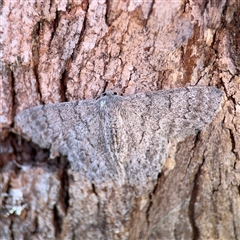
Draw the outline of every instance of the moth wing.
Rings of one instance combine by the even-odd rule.
[[[223,92],[214,87],[190,87],[183,88],[131,95],[123,98],[120,108],[120,115],[122,126],[119,132],[120,139],[128,145],[118,144],[123,151],[119,151],[119,158],[123,163],[130,179],[136,183],[143,177],[156,178],[161,170],[167,156],[167,146],[170,138],[179,141],[183,140],[188,136],[204,128],[205,125],[210,122],[218,109],[222,100]]]
[[[31,140],[38,145],[43,148],[50,148],[53,156],[60,152],[64,155],[66,155],[68,150],[72,145],[71,141],[79,135],[83,137],[90,134],[98,128],[97,123],[97,110],[95,106],[95,101],[88,101],[81,101],[61,103],[45,105],[35,107],[23,110],[16,115],[15,120],[15,128],[25,136],[29,140]],[[89,124],[91,126],[89,129]]]
[[[128,96],[123,98],[121,105],[122,118],[125,118],[125,123],[132,134],[138,136],[136,141],[140,141],[143,132],[151,138],[153,134],[158,133],[167,138],[178,138],[183,139],[188,135],[193,134],[202,129],[207,123],[211,122],[213,117],[218,109],[223,98],[223,92],[215,87],[189,87],[187,88],[182,88],[145,93],[142,93]]]
[[[116,164],[109,161],[109,157],[104,148],[103,133],[99,117],[99,104],[96,104],[96,100],[85,100],[81,101],[52,104],[30,108],[19,112],[15,118],[15,127],[17,131],[22,133],[25,138],[32,141],[41,147],[50,149],[52,159],[60,153],[61,154],[67,156],[72,168],[78,171],[89,179],[98,182],[117,176],[118,172],[118,167]]]

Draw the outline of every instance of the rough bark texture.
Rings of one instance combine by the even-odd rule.
[[[0,126],[1,130],[0,157],[1,174],[0,179],[0,239],[155,239],[240,239],[240,75],[240,73],[240,5],[238,0],[206,1],[106,1],[102,0],[84,1],[13,1],[7,0],[2,2],[1,11],[2,50],[0,92]],[[145,195],[134,197],[132,189],[116,186],[109,187],[104,184],[100,187],[80,179],[76,172],[72,171],[66,158],[61,156],[53,160],[49,160],[49,152],[23,139],[15,132],[13,118],[21,110],[37,105],[67,101],[95,98],[108,89],[112,89],[120,94],[126,95],[134,93],[196,85],[203,86],[216,86],[226,92],[226,98],[221,110],[212,123],[196,136],[191,136],[179,143],[168,159],[153,191]]]

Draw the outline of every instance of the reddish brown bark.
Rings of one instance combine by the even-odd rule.
[[[238,1],[142,1],[102,1],[43,1],[4,1],[1,10],[2,36],[2,50],[0,90],[0,126],[1,130],[0,159],[1,172],[0,179],[0,239],[181,239],[238,239],[240,235],[240,163],[239,159],[240,145],[240,57],[239,38],[240,6]],[[73,180],[77,178],[67,167],[67,160],[61,157],[55,160],[48,160],[48,152],[19,137],[14,131],[13,117],[23,109],[42,104],[94,98],[110,88],[123,95],[141,92],[195,85],[208,86],[216,86],[225,92],[226,98],[222,108],[212,123],[196,136],[190,137],[178,145],[170,160],[159,177],[157,185],[151,194],[133,198],[131,189],[116,188],[110,193],[107,188],[98,189],[93,185]],[[118,209],[119,203],[125,201],[124,209]]]

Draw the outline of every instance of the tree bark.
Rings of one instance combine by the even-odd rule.
[[[240,5],[238,1],[132,1],[94,1],[15,1],[5,0],[1,6],[2,40],[2,50],[0,92],[0,168],[0,239],[240,239],[240,78],[239,74],[240,64]],[[154,189],[140,196],[135,196],[133,189],[123,186],[95,185],[80,178],[77,173],[70,168],[67,157],[61,156],[50,161],[48,151],[21,137],[14,127],[14,116],[23,109],[39,105],[69,101],[97,98],[102,93],[111,89],[122,95],[181,87],[187,86],[216,86],[225,92],[226,97],[213,122],[195,136],[188,137],[174,148],[159,175]]]

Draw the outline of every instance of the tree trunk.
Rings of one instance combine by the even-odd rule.
[[[0,239],[151,239],[240,239],[240,88],[240,46],[240,3],[233,0],[211,1],[103,1],[15,1],[5,0],[1,6],[2,40],[2,53],[0,91],[0,127],[1,131],[0,154]],[[25,140],[14,124],[14,116],[24,109],[39,105],[97,98],[104,92],[111,89],[124,96],[141,92],[151,92],[156,90],[178,88],[188,86],[215,86],[225,92],[226,96],[221,108],[212,122],[196,135],[188,136],[169,151],[167,159],[152,188],[139,195],[134,195],[134,190],[128,186],[104,183],[97,185],[80,177],[78,171],[74,171],[66,156],[59,156],[51,160],[49,150],[41,148],[30,141]]]

